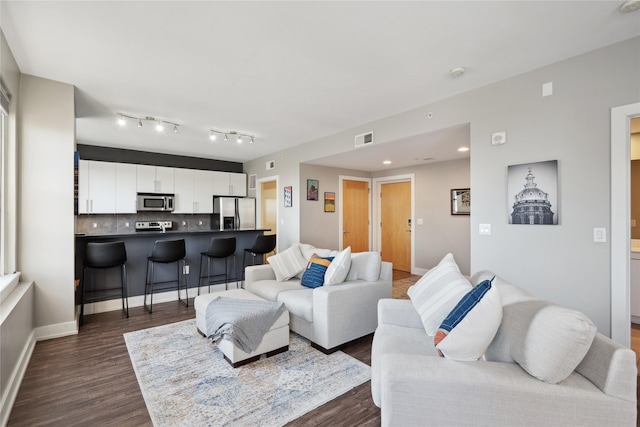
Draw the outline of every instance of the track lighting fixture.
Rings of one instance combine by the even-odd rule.
[[[151,122],[155,125],[155,129],[159,132],[162,132],[166,126],[173,126],[173,133],[178,133],[180,125],[174,122],[168,120],[160,119],[150,116],[134,116],[122,113],[117,113],[117,121],[120,126],[125,126],[129,120],[137,121],[137,128],[143,128],[143,122]],[[252,135],[235,131],[224,131],[213,128],[209,129],[209,138],[211,141],[215,141],[218,135],[224,135],[224,141],[228,141],[230,136],[235,137],[238,144],[240,144],[247,138],[253,145],[255,137]]]
[[[118,113],[118,124],[121,126],[125,126],[127,122],[127,119],[137,121],[137,128],[143,128],[143,121],[155,122],[155,129],[159,132],[164,131],[164,125],[169,125],[173,126],[173,132],[178,133],[180,124],[175,123],[167,120],[163,120],[148,116],[141,117],[133,116],[121,113]]]
[[[255,136],[235,131],[223,131],[216,129],[210,129],[210,139],[214,140],[216,134],[224,135],[224,141],[228,141],[230,136],[236,136],[236,142],[240,144],[243,142],[243,138],[247,138],[251,141],[249,142],[253,144]]]

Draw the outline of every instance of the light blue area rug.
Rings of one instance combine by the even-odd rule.
[[[309,342],[295,333],[291,334],[289,351],[233,369],[226,361],[217,346],[196,332],[195,319],[124,334],[126,345],[149,413],[154,426],[280,426],[337,397],[370,379],[370,367],[340,351],[327,355],[310,347]]]

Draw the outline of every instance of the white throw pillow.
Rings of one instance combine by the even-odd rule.
[[[476,361],[482,357],[494,338],[502,320],[502,303],[500,294],[497,287],[493,286],[490,280],[486,280],[476,286],[463,297],[443,321],[434,338],[434,342],[439,354],[443,357],[460,361]]]
[[[468,280],[461,274],[452,254],[448,253],[438,265],[430,270],[414,285],[409,288],[407,293],[420,316],[426,332],[429,336],[434,336],[441,323],[461,299],[472,287]]]
[[[298,244],[295,244],[286,250],[270,257],[267,259],[269,263],[274,271],[277,281],[285,281],[304,271],[308,262],[303,256],[299,248]]]
[[[351,248],[350,246],[345,249],[337,253],[325,273],[324,280],[324,285],[335,285],[344,282],[351,266]]]
[[[345,281],[359,280],[372,281],[377,281],[380,275],[381,261],[381,255],[377,252],[359,252],[351,254],[351,265]]]

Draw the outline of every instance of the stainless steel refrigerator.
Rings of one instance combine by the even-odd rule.
[[[256,228],[256,205],[255,198],[223,197],[213,196],[213,212],[211,226],[213,230],[252,230]]]

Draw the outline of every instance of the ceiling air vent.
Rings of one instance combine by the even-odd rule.
[[[373,144],[373,132],[369,132],[360,135],[356,135],[355,138],[355,147],[357,148]]]

